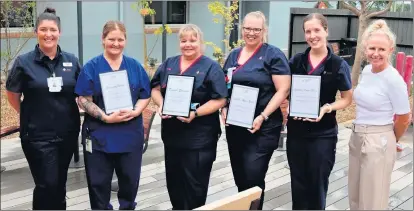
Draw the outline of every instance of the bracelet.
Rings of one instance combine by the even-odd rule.
[[[268,116],[264,115],[263,111],[260,115],[264,118],[265,122],[266,121],[268,120]]]
[[[328,103],[326,103],[325,106],[328,106],[329,110],[327,113],[331,113],[332,111],[332,106]]]

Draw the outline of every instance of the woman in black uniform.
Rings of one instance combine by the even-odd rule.
[[[255,112],[255,118],[253,124],[253,128],[250,130],[238,126],[230,125],[226,126],[226,134],[231,164],[235,181],[239,191],[240,192],[255,186],[259,187],[263,190],[259,209],[262,209],[263,205],[265,185],[265,178],[270,160],[275,149],[277,149],[282,123],[282,113],[279,107],[288,94],[290,86],[290,71],[287,59],[281,50],[276,47],[266,43],[266,36],[267,30],[265,16],[260,12],[251,12],[245,16],[243,23],[243,38],[246,44],[243,48],[238,48],[232,51],[225,62],[224,69],[228,75],[231,74],[233,78],[229,82],[232,87],[235,84],[259,88],[258,100]],[[227,108],[222,108],[222,114],[223,120],[226,121]]]
[[[190,24],[182,26],[179,33],[181,55],[169,58],[159,67],[151,82],[152,90],[152,97],[154,101],[160,108],[159,113],[161,114],[167,83],[168,75],[172,74],[176,74],[195,77],[195,83],[191,99],[191,103],[199,107],[190,112],[190,118],[162,116],[162,128],[161,133],[164,144],[165,152],[165,162],[167,186],[173,209],[188,210],[196,208],[204,205],[206,200],[211,169],[216,156],[217,142],[221,133],[219,115],[218,110],[225,105],[227,95],[227,91],[224,74],[219,64],[202,54],[203,50],[203,36],[201,30],[195,25]]]
[[[287,155],[291,173],[292,209],[308,210],[313,209],[321,210],[325,209],[326,197],[329,181],[329,176],[335,162],[335,156],[338,130],[335,115],[335,111],[347,107],[352,101],[352,89],[349,66],[343,59],[333,54],[332,50],[327,47],[327,41],[328,31],[327,20],[322,14],[314,13],[305,17],[303,27],[305,34],[305,39],[310,47],[305,52],[295,55],[290,61],[290,65],[292,74],[301,75],[312,75],[321,76],[320,101],[320,116],[316,119],[289,117],[287,125],[288,132],[287,137]],[[338,90],[341,92],[341,99],[335,101]]]
[[[58,44],[60,33],[60,19],[55,14],[55,10],[48,8],[37,19],[35,27],[38,43],[33,51],[21,55],[17,57],[7,79],[6,85],[8,100],[11,105],[20,115],[20,135],[22,147],[30,168],[35,184],[33,195],[33,210],[62,210],[66,209],[66,184],[68,169],[73,153],[76,148],[80,129],[80,117],[78,107],[75,100],[74,88],[80,71],[79,60],[72,54],[62,51]],[[24,99],[20,100],[23,94]]]

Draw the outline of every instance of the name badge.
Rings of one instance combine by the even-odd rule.
[[[228,68],[227,73],[227,88],[230,89],[231,87],[232,78],[233,72],[236,68],[237,67],[230,67],[232,68]]]
[[[62,88],[63,84],[63,82],[62,77],[51,77],[47,78],[47,83],[49,88],[49,92],[60,92]]]
[[[66,67],[72,67],[72,62],[63,62],[63,66]]]
[[[87,152],[92,153],[92,140],[88,138],[85,139],[85,144],[86,144],[85,148]]]

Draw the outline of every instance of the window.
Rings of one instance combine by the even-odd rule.
[[[9,1],[3,1],[1,4],[0,21],[1,19],[0,27],[3,28],[20,28],[33,27],[34,25],[34,14],[35,2],[33,1],[13,1],[7,0]]]
[[[185,24],[187,19],[187,2],[185,1],[168,1],[167,4],[167,24]],[[162,11],[162,1],[152,1],[150,7],[155,10],[156,14],[153,16],[146,16],[145,19],[145,24],[162,24],[162,15],[164,11]]]

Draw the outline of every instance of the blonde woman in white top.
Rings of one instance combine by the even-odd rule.
[[[396,144],[408,127],[410,120],[410,108],[406,85],[402,78],[390,62],[395,46],[395,36],[391,31],[384,20],[376,20],[367,28],[363,35],[362,46],[366,58],[370,64],[365,67],[361,75],[361,80],[355,90],[353,95],[356,105],[356,119],[352,127],[353,131],[349,144],[349,170],[348,175],[349,201],[351,210],[383,210],[388,209],[388,202],[390,187],[391,177],[396,157]],[[394,115],[397,115],[394,122]]]

